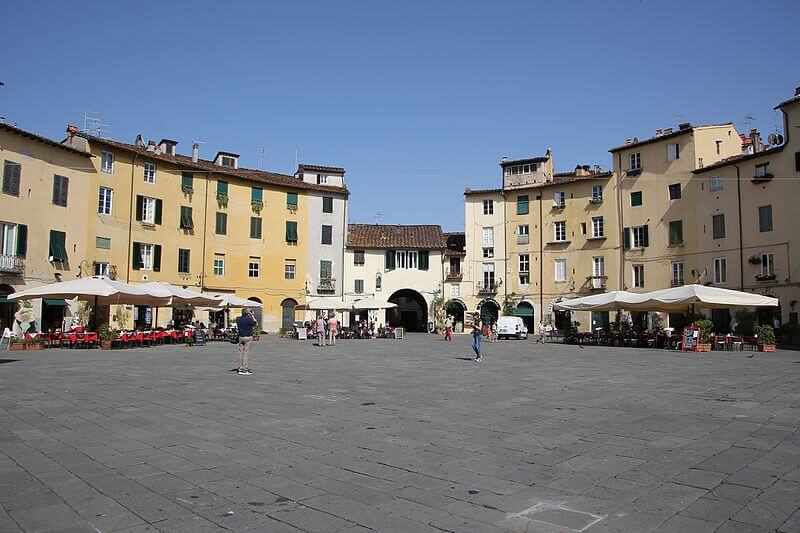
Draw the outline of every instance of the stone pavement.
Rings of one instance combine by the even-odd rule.
[[[449,344],[422,333],[402,340],[343,341],[331,349],[269,336],[254,344],[253,377],[233,373],[234,347],[224,342],[196,348],[170,347],[109,352],[89,351],[0,352],[0,357],[18,360],[0,364],[0,531],[247,531],[593,531],[800,531],[800,353],[755,354],[751,359],[740,353],[684,354],[661,351],[534,344],[531,340],[487,344],[484,363],[471,363],[466,335]]]

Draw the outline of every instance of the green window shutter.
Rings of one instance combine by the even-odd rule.
[[[626,250],[631,248],[631,230],[629,227],[625,227],[623,230],[624,249],[626,249]]]
[[[110,250],[111,248],[111,238],[97,236],[96,239],[96,245],[95,247],[99,249],[105,249]]]
[[[288,206],[297,207],[298,205],[298,193],[294,192],[287,192],[287,204]]]
[[[644,225],[643,228],[643,244],[644,248],[649,246],[649,236],[648,225]]]
[[[293,221],[286,221],[286,242],[297,242],[298,240],[297,226],[297,222]]]
[[[53,261],[57,261],[60,262],[68,260],[66,249],[66,233],[58,231],[50,230],[50,236],[49,255],[53,257]]]
[[[142,266],[141,261],[141,243],[133,242],[132,263],[132,270],[140,270]]]
[[[3,193],[15,196],[19,196],[21,176],[21,165],[10,161],[4,161],[4,168],[2,190]]]
[[[158,225],[162,224],[163,203],[161,199],[155,199],[155,208],[154,223]]]
[[[321,244],[328,245],[332,244],[332,225],[322,225],[321,234]]]
[[[143,221],[144,199],[141,195],[137,195],[136,198],[135,217],[136,221]]]
[[[332,274],[332,262],[324,260],[320,262],[320,278],[330,278]]]
[[[161,245],[153,245],[153,270],[158,273],[161,269]]]
[[[528,195],[522,195],[517,197],[517,214],[520,215],[529,214],[529,199]]]
[[[180,229],[193,229],[193,225],[192,208],[185,206],[181,206],[180,223]]]
[[[385,270],[393,270],[395,267],[395,250],[387,250],[385,253]]]
[[[27,252],[27,238],[28,230],[27,225],[21,224],[17,224],[17,231],[16,255],[20,257],[25,257]]]
[[[53,193],[52,204],[65,207],[67,206],[68,188],[68,178],[58,175],[53,175]]]
[[[429,250],[420,250],[419,253],[419,270],[429,270]]]
[[[189,189],[193,189],[193,173],[189,172],[182,172],[182,188]]]
[[[190,249],[178,249],[178,273],[190,273]]]
[[[250,238],[262,238],[262,219],[259,217],[250,217]]]
[[[217,212],[216,215],[216,226],[215,233],[219,235],[225,235],[227,232],[227,213]]]
[[[226,196],[228,195],[228,181],[218,180],[217,183],[217,194],[223,195]]]
[[[259,202],[263,201],[263,189],[258,187],[252,187],[251,192],[251,200],[254,201],[259,201]]]
[[[323,213],[333,213],[333,197],[323,197]]]

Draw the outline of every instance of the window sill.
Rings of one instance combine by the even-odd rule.
[[[683,242],[679,242],[681,243],[672,243],[668,244],[668,248],[680,248],[685,246],[685,243]]]
[[[568,240],[564,240],[562,241],[552,241],[545,243],[548,245],[564,245],[569,244],[572,242]]]
[[[597,236],[595,237],[587,237],[587,241],[598,241],[605,240],[608,238],[605,236]]]
[[[141,226],[145,228],[154,229],[155,229],[155,225],[156,226],[154,222],[142,221],[140,221]]]
[[[640,167],[641,168],[634,169],[630,169],[626,171],[626,176],[636,176],[640,174],[641,174],[643,169]]]

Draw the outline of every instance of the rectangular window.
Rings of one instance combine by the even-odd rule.
[[[252,187],[251,190],[251,201],[254,202],[263,202],[263,189],[259,187]]]
[[[554,224],[554,238],[555,242],[566,242],[566,221],[555,221]]]
[[[297,209],[298,207],[298,193],[296,192],[287,192],[287,207],[291,209]]]
[[[632,238],[632,244],[633,248],[643,248],[649,246],[649,236],[648,227],[646,224],[645,226],[633,227],[631,228]]]
[[[712,176],[710,179],[710,192],[714,192],[718,191],[723,190],[724,186],[723,185],[723,180],[721,176]]]
[[[633,287],[638,288],[644,288],[645,284],[644,273],[644,264],[633,264],[632,267],[633,280],[632,281]]]
[[[217,193],[218,195],[227,197],[228,195],[228,191],[229,185],[227,181],[222,180],[218,180],[217,183]]]
[[[295,221],[286,221],[286,241],[289,243],[297,243],[298,239],[297,222]]]
[[[633,153],[629,154],[629,170],[637,170],[641,169],[641,154],[637,152],[638,153]]]
[[[193,191],[193,173],[189,172],[182,172],[182,189],[185,191]]]
[[[111,215],[112,209],[113,189],[105,187],[99,187],[99,193],[98,214]]]
[[[643,202],[643,195],[642,191],[636,191],[630,193],[630,200],[631,204],[630,204],[632,207],[637,206],[641,206]]]
[[[723,258],[713,258],[713,277],[714,283],[726,283],[727,271],[726,258],[722,257]]]
[[[520,215],[529,214],[529,199],[528,195],[522,195],[517,197],[517,204],[516,202],[517,210],[517,214]]]
[[[494,263],[483,263],[483,287],[488,289],[495,288],[495,276]]]
[[[109,152],[101,152],[101,172],[112,173],[114,172],[114,154]]]
[[[19,196],[21,177],[21,165],[10,161],[4,161],[2,191],[3,193],[15,196]]]
[[[283,266],[285,266],[284,277],[287,280],[294,280],[296,277],[296,264],[292,262],[288,262]]]
[[[526,225],[518,225],[517,230],[517,243],[521,245],[528,244],[530,240],[529,237],[529,225],[525,224]]]
[[[755,173],[756,177],[764,177],[768,174],[770,173],[769,168],[769,163],[762,163],[764,164],[760,164],[756,165],[755,169]]]
[[[152,163],[144,163],[144,182],[153,184],[156,180],[156,165]]]
[[[110,273],[110,267],[109,263],[105,262],[94,262],[94,276],[104,276],[108,277]]]
[[[363,250],[355,250],[353,255],[354,259],[354,265],[357,266],[363,266],[365,263],[365,251]]]
[[[419,253],[416,251],[396,251],[396,257],[395,264],[398,269],[419,269]]]
[[[484,247],[483,250],[483,258],[493,258],[494,256],[494,248],[492,247]]]
[[[320,280],[329,280],[332,276],[332,261],[322,260],[320,263]]]
[[[716,153],[717,155],[721,154],[721,149],[722,141],[717,140],[716,142],[715,140],[716,149]]]
[[[768,205],[766,206],[761,206],[758,208],[759,220],[759,232],[769,232],[773,230],[772,205]]]
[[[667,146],[667,161],[673,161],[679,159],[679,147],[678,143],[668,143]]]
[[[520,254],[519,259],[519,274],[520,284],[530,284],[530,258],[529,254]]]
[[[482,243],[483,247],[494,247],[494,228],[488,227],[484,227],[482,234]]]
[[[679,199],[682,197],[681,184],[677,183],[678,184],[672,184],[668,186],[669,194],[669,199],[672,200]]]
[[[180,229],[188,230],[192,230],[194,228],[193,223],[193,215],[192,208],[187,206],[181,206],[180,211]]]
[[[604,256],[597,256],[592,258],[592,275],[595,277],[605,277],[604,262]]]
[[[157,216],[158,206],[159,202],[154,198],[139,196],[137,196],[137,220],[151,224],[160,223]]]
[[[354,282],[354,292],[357,294],[363,294],[364,292],[364,280],[362,279],[355,279]]]
[[[602,185],[595,185],[593,186],[592,187],[592,200],[595,204],[596,203],[602,202],[603,198],[603,189]]]
[[[110,250],[111,248],[111,238],[97,236],[96,239],[96,248]]]
[[[50,230],[49,254],[52,258],[51,261],[58,262],[63,262],[68,260],[66,248],[66,233],[60,231]]]
[[[761,260],[760,271],[762,277],[775,277],[774,260],[774,254],[770,252],[765,253],[761,253],[760,256]]]
[[[493,215],[494,211],[493,207],[493,202],[492,198],[487,200],[483,200],[483,214],[486,215]]]
[[[260,275],[260,258],[250,257],[248,263],[248,278],[258,278]]]
[[[554,262],[554,281],[559,283],[562,282],[566,282],[566,259],[556,259]]]
[[[599,238],[604,236],[604,221],[603,217],[592,217],[592,238]]]
[[[678,245],[683,244],[683,235],[682,220],[677,220],[675,221],[669,221],[669,241],[668,239],[669,245]]]
[[[795,168],[796,172],[800,172],[800,152],[795,152],[794,156],[795,160]]]
[[[139,268],[142,270],[153,270],[154,262],[154,245],[142,243],[143,244],[139,244]]]
[[[720,239],[725,238],[725,218],[724,214],[720,214],[716,215],[712,215],[712,219],[713,239]]]
[[[213,274],[216,276],[224,276],[225,272],[225,259],[224,255],[215,255],[213,262]]]
[[[262,238],[262,221],[261,217],[250,217],[250,238],[254,238],[258,239]]]
[[[328,180],[328,176],[326,175],[321,174],[317,174],[317,184],[327,184]]]
[[[581,222],[580,224],[581,230],[581,235],[586,235],[587,231],[586,230],[587,226],[585,222]]]
[[[322,225],[321,232],[321,244],[326,245],[332,245],[332,225]]]
[[[25,228],[25,233],[27,233],[27,226],[8,223],[0,222],[0,254],[11,256],[15,255],[24,257],[25,253],[19,253],[19,241],[22,239],[17,237],[20,229]]]
[[[216,212],[215,229],[215,234],[220,235],[227,235],[227,214],[222,212]]]
[[[458,284],[452,284],[450,285],[451,289],[451,297],[459,297],[460,295],[460,285]]]
[[[559,192],[554,192],[554,207],[557,208],[561,208],[565,207],[565,192]]]
[[[333,197],[323,197],[323,207],[322,212],[325,213],[333,213]]]
[[[60,175],[53,175],[53,190],[52,203],[55,205],[65,207],[67,206],[68,188],[68,178]]]
[[[676,261],[671,263],[672,277],[671,283],[673,287],[683,286],[684,282],[684,261]]]
[[[188,249],[178,249],[178,273],[182,274],[186,274],[190,273],[190,259],[191,251]]]

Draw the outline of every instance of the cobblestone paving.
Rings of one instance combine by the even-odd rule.
[[[484,363],[471,363],[466,335],[449,344],[422,333],[400,341],[348,341],[328,349],[271,337],[254,344],[253,377],[232,373],[234,346],[222,342],[199,348],[167,347],[110,352],[90,351],[0,352],[0,357],[17,360],[0,365],[0,531],[249,531],[593,531],[800,531],[800,353],[687,355],[661,351],[545,345],[516,340],[486,345]]]

